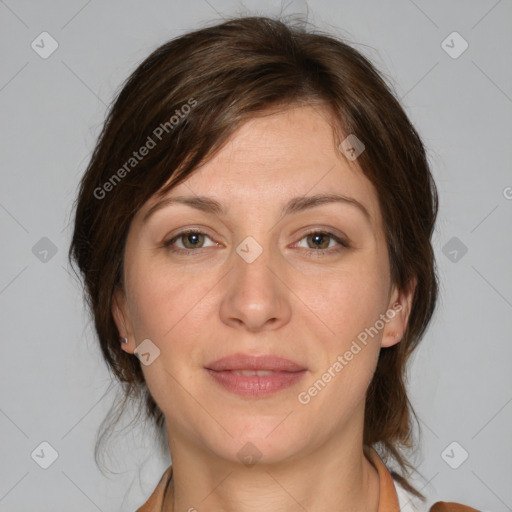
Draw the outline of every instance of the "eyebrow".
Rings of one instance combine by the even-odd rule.
[[[364,205],[355,199],[339,194],[316,194],[318,195],[295,197],[288,201],[283,207],[281,211],[281,216],[285,216],[292,213],[296,213],[325,204],[334,203],[341,203],[353,206],[363,213],[367,220],[371,223],[371,217],[368,211]],[[183,204],[207,213],[218,215],[224,215],[225,211],[222,205],[215,200],[205,196],[177,196],[163,199],[152,206],[146,213],[143,218],[142,222],[145,223],[155,212],[173,204]]]

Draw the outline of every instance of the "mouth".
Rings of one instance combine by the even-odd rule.
[[[257,398],[268,396],[293,385],[303,378],[307,370],[304,366],[290,360],[271,355],[254,356],[245,354],[234,354],[206,365],[205,369],[215,382],[228,391],[241,396]]]
[[[266,376],[275,374],[276,372],[268,370],[260,370],[256,371],[252,370],[230,370],[233,375],[254,376],[254,375],[261,376]]]

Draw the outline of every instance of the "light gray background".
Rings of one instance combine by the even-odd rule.
[[[106,477],[94,465],[93,450],[96,432],[116,393],[106,393],[111,379],[103,363],[83,305],[80,289],[70,275],[66,255],[71,233],[69,219],[78,181],[86,166],[109,103],[122,81],[149,52],[170,38],[230,14],[277,14],[282,3],[227,0],[149,1],[4,1],[0,2],[1,71],[0,78],[0,107],[2,116],[0,214],[2,239],[0,297],[2,342],[0,420],[0,511],[95,511],[134,510],[148,497],[170,460],[158,451],[153,431],[142,428],[119,438],[111,465],[119,474]],[[510,65],[512,6],[511,0],[461,1],[360,1],[309,0],[309,19],[319,27],[346,37],[388,76],[427,146],[440,193],[441,209],[434,241],[442,284],[439,309],[411,367],[409,389],[423,428],[416,483],[429,497],[429,503],[439,499],[464,502],[482,510],[512,511],[512,273],[510,269],[512,198],[512,69]],[[45,471],[30,456],[46,440],[58,453],[58,459]],[[45,60],[30,47],[44,30],[58,42],[58,49]],[[455,30],[470,44],[456,60],[447,54],[441,43]],[[469,458],[455,470],[444,461],[441,453],[455,440],[458,444],[448,455],[454,465],[467,450]],[[306,13],[306,1],[290,1],[283,14]],[[46,236],[58,250],[54,256],[35,245]],[[455,254],[446,244],[455,236],[460,242]],[[446,43],[459,50],[460,40]],[[462,256],[461,243],[468,249]]]

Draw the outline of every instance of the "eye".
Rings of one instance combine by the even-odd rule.
[[[192,229],[188,229],[179,233],[163,243],[163,247],[173,252],[179,253],[190,254],[198,249],[220,245],[214,241],[205,233],[201,231]],[[306,234],[295,246],[300,247],[305,247],[300,245],[303,240],[306,240],[308,252],[317,255],[321,255],[325,253],[334,253],[351,246],[346,241],[332,233],[327,231],[316,230]],[[206,238],[210,240],[213,244],[205,245]]]
[[[312,253],[320,254],[340,251],[344,248],[349,248],[349,243],[330,232],[326,231],[320,231],[312,231],[302,238],[297,245],[299,245],[302,240],[306,240],[307,247]]]
[[[172,238],[164,242],[163,246],[174,252],[187,252],[206,247],[208,247],[204,245],[205,239],[211,239],[208,235],[198,230],[190,230],[182,231]],[[181,246],[175,244],[177,241],[181,243]],[[214,242],[212,245],[219,245]]]

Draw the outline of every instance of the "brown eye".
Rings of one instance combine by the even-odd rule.
[[[296,245],[305,249],[312,255],[317,256],[327,254],[332,254],[341,251],[350,247],[350,244],[341,238],[328,231],[313,231],[306,234]],[[306,245],[303,244],[305,240]]]
[[[205,245],[205,240],[212,240],[209,236],[202,232],[193,230],[187,230],[179,233],[171,239],[164,242],[162,245],[172,251],[179,252],[192,252],[196,249],[206,248],[217,244],[211,241],[210,245]]]
[[[308,246],[314,249],[327,249],[332,238],[329,234],[318,232],[320,233],[314,233],[310,234],[306,237],[308,244]]]
[[[194,232],[190,232],[192,233],[187,233],[180,236],[179,238],[182,240],[184,248],[189,249],[193,249],[199,247],[201,247],[204,242],[204,235],[200,233]]]

